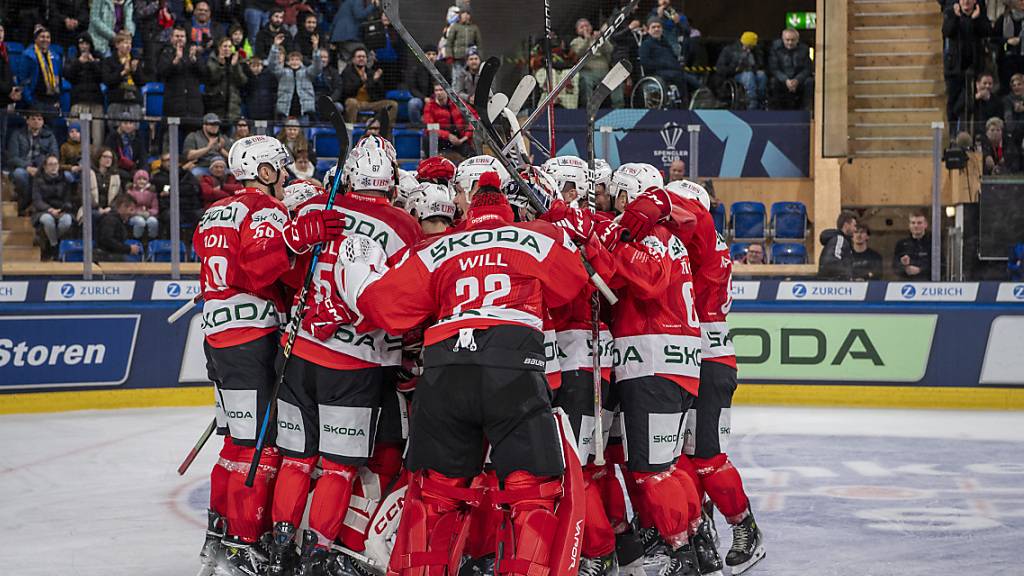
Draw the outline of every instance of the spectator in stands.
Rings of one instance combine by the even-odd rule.
[[[670,182],[682,180],[686,178],[686,162],[681,158],[677,158],[669,165],[669,177],[667,181]]]
[[[433,90],[433,99],[428,99],[423,114],[423,120],[425,124],[437,124],[441,127],[438,132],[439,150],[451,150],[466,158],[472,155],[473,130],[459,111],[455,103],[450,100],[443,87],[439,84],[435,84]]]
[[[969,104],[963,100],[971,94],[962,92],[961,97],[956,106],[957,110],[965,112],[961,119],[961,128],[973,134],[980,134],[984,128],[988,119],[995,117],[1001,117],[1004,111],[1002,104],[993,93],[994,78],[990,72],[982,72],[977,77],[974,84],[975,90]]]
[[[76,57],[67,60],[64,71],[65,77],[71,84],[71,106],[68,114],[74,118],[84,113],[92,115],[94,119],[90,124],[90,134],[93,143],[103,142],[104,129],[102,117],[104,116],[104,96],[101,88],[102,78],[102,68],[101,61],[93,51],[93,45],[92,41],[87,33],[82,33],[77,40],[77,45],[79,53]]]
[[[253,56],[253,48],[250,42],[245,36],[245,30],[240,26],[236,24],[230,27],[228,31],[228,37],[232,42],[233,47],[239,54],[239,60],[245,60]]]
[[[1015,142],[1021,142],[1024,138],[1024,74],[1019,73],[1013,75],[1010,80],[1010,93],[1003,99],[1003,117],[1006,131],[1010,134],[1010,138]]]
[[[241,115],[242,97],[242,90],[248,81],[248,77],[244,71],[244,64],[240,61],[241,55],[234,47],[229,37],[223,37],[217,43],[217,52],[207,60],[207,70],[206,91],[204,99],[207,114],[212,114],[226,118],[237,118]]]
[[[166,0],[134,0],[135,21],[137,28],[137,35],[140,39],[142,47],[142,68],[141,72],[149,78],[157,78],[159,75],[157,71],[157,63],[161,52],[161,48],[170,41],[175,16],[172,13]]]
[[[50,0],[49,5],[49,26],[53,42],[61,46],[69,46],[84,32],[89,29],[89,0]]]
[[[311,12],[306,12],[300,16],[300,20],[301,24],[298,29],[294,38],[295,49],[301,53],[305,62],[312,62],[313,58],[319,56],[320,37],[318,29],[319,23],[316,13]],[[316,39],[316,47],[314,47],[314,36]]]
[[[135,119],[143,116],[141,87],[144,83],[140,60],[131,53],[132,38],[126,34],[121,34],[114,38],[114,53],[102,61],[102,73],[103,83],[107,85],[107,118],[120,118],[126,113]]]
[[[134,199],[129,194],[120,194],[112,200],[112,209],[100,218],[96,238],[96,249],[93,256],[96,261],[125,261],[130,256],[138,257],[142,251],[140,245],[136,244],[128,245],[127,240],[131,238],[130,223],[135,215],[137,207]]]
[[[745,264],[758,265],[762,265],[766,263],[765,258],[765,249],[763,244],[755,242],[748,245],[741,258],[735,262]]]
[[[15,104],[21,100],[22,88],[15,83],[11,62],[11,56],[8,52],[7,45],[3,43],[5,36],[5,28],[0,21],[0,145],[7,142],[7,109],[10,104]]]
[[[961,102],[966,82],[975,74],[980,72],[984,66],[984,56],[981,41],[989,35],[990,29],[989,21],[975,0],[957,0],[944,10],[942,32],[946,45],[944,57],[944,73],[947,95],[947,116],[952,125],[964,116],[964,108],[958,108],[957,103]]]
[[[402,79],[402,73],[405,63],[407,48],[386,14],[381,14],[382,46],[374,49],[375,63],[383,72],[381,82],[385,91],[393,90],[397,88]]]
[[[263,62],[260,58],[254,57],[248,60],[248,65],[243,69],[246,73],[248,78],[245,93],[245,98],[247,113],[250,118],[261,120],[268,120],[273,119],[277,96],[278,83],[277,78]]]
[[[232,139],[234,142],[252,135],[252,128],[251,123],[248,119],[240,118],[236,121],[234,130],[232,134]]]
[[[111,54],[111,44],[117,34],[124,33],[133,37],[135,33],[135,22],[133,16],[133,0],[91,0],[91,6],[88,31],[95,44],[97,51],[104,55]]]
[[[852,240],[852,280],[881,280],[883,267],[882,258],[878,252],[869,247],[870,235],[870,230],[867,225],[858,222]]]
[[[747,97],[747,110],[761,109],[765,98],[767,79],[764,69],[763,57],[757,47],[758,35],[750,30],[742,34],[739,40],[725,47],[720,54],[716,64],[716,72],[725,78],[731,78],[743,86]]]
[[[186,162],[180,165],[179,179],[179,204],[181,225],[186,228],[194,228],[204,210],[201,197],[199,182],[191,173],[192,163]],[[157,191],[159,211],[158,216],[161,230],[170,231],[170,158],[168,152],[164,152],[156,165],[156,169],[152,176],[151,182],[154,190]],[[168,237],[166,231],[163,236]]]
[[[671,6],[671,0],[657,0],[657,4],[650,12],[648,16],[648,20],[657,19],[662,26],[664,37],[672,48],[677,57],[680,53],[680,47],[679,36],[684,33],[688,33],[689,26],[686,16],[680,13]]]
[[[305,153],[311,158],[315,158],[315,155],[303,129],[297,119],[293,118],[289,118],[276,136],[281,143],[288,149],[293,158],[297,157],[300,153]]]
[[[433,80],[428,70],[416,60],[412,60],[407,68],[406,83],[412,96],[408,103],[409,118],[411,125],[418,126],[422,124],[422,114],[426,100],[432,96],[433,90]],[[422,48],[428,60],[433,63],[440,73],[447,81],[451,81],[451,70],[443,60],[439,60],[437,47],[433,45],[423,45]]]
[[[294,178],[309,180],[314,179],[316,172],[316,166],[311,162],[308,151],[302,151],[294,158],[294,162],[287,168]]]
[[[579,74],[580,101],[587,101],[595,88],[609,71],[611,66],[611,59],[613,48],[610,42],[605,42],[587,62]],[[581,17],[576,23],[576,29],[577,37],[570,42],[570,51],[577,56],[581,56],[588,51],[600,37],[600,33],[594,29],[589,20]],[[623,103],[621,89],[617,89],[611,96],[610,100],[613,107],[621,107]]]
[[[158,61],[158,68],[165,84],[164,101],[164,117],[177,117],[182,118],[181,128],[186,132],[195,129],[195,121],[190,119],[200,118],[204,110],[200,85],[205,74],[205,68],[199,58],[200,46],[187,44],[186,29],[176,24],[172,32],[170,45],[165,46]]]
[[[1019,282],[1024,281],[1024,242],[1018,242],[1010,248],[1007,265],[1007,270],[1010,281]]]
[[[28,71],[28,81],[23,91],[23,100],[29,107],[41,111],[49,117],[55,118],[60,115],[60,106],[61,82],[63,67],[61,55],[51,49],[51,33],[44,27],[40,26],[35,29],[33,44],[25,49],[24,54],[29,60]]]
[[[119,120],[117,129],[108,134],[104,144],[115,153],[115,167],[127,175],[131,174],[137,169],[143,165],[148,155],[148,143],[138,131],[138,121],[129,115],[122,115]]]
[[[475,106],[475,93],[479,78],[482,62],[476,47],[470,47],[464,60],[464,66],[462,72],[456,76],[453,86],[456,93],[465,101],[471,105]]]
[[[257,33],[254,48],[254,57],[263,59],[267,59],[273,46],[277,44],[284,53],[290,52],[293,48],[294,39],[290,32],[284,26],[284,8],[276,7],[270,10],[268,23]]]
[[[688,86],[672,46],[665,37],[661,19],[657,17],[653,17],[648,20],[647,27],[647,34],[642,43],[639,50],[639,60],[644,69],[644,74],[651,74],[659,76],[676,87],[683,102],[689,101]]]
[[[158,237],[159,223],[156,216],[159,212],[159,207],[157,195],[151,185],[149,172],[143,170],[137,170],[133,176],[132,184],[128,188],[127,193],[136,201],[136,213],[128,220],[131,228],[133,237],[137,239],[154,239]]]
[[[329,49],[325,48],[320,48],[315,55],[320,61],[320,72],[313,80],[313,86],[316,97],[322,94],[329,96],[335,101],[339,101],[341,97],[341,76],[336,65],[332,64],[330,60],[331,56]]]
[[[643,42],[646,31],[641,21],[633,18],[626,27],[620,29],[612,35],[611,40],[613,47],[611,59],[614,62],[625,60],[633,65],[631,76],[634,81],[639,80],[644,73],[639,57],[639,52]]]
[[[1012,76],[1024,72],[1024,46],[1021,41],[1024,36],[1024,0],[1005,0],[1008,8],[996,21],[992,29],[992,36],[996,37],[1001,44],[997,58],[997,65],[1000,83],[1004,90],[1010,83]]]
[[[819,266],[818,277],[823,279],[840,280],[848,280],[852,278],[853,253],[851,239],[857,227],[857,215],[850,211],[844,210],[838,215],[836,228],[822,231],[820,235],[820,240],[824,247],[819,257]]]
[[[192,173],[198,178],[207,173],[212,162],[217,157],[227,157],[233,140],[221,133],[221,119],[215,114],[209,113],[204,115],[201,129],[191,133],[186,136],[183,147],[184,157],[183,161],[187,163],[193,163]]]
[[[363,23],[379,9],[379,0],[342,0],[331,27],[331,42],[337,50],[341,60],[346,62],[350,60],[354,54],[356,49],[363,47],[360,31]]]
[[[227,170],[227,164],[223,157],[217,156],[210,164],[209,172],[199,179],[203,205],[204,209],[220,199],[230,196],[243,188]]]
[[[80,124],[76,122],[71,122],[68,126],[68,137],[66,141],[62,143],[59,150],[60,168],[66,180],[70,183],[78,182],[80,178],[81,168],[80,162],[82,157],[80,134]]]
[[[204,55],[210,53],[214,49],[215,39],[222,37],[224,33],[224,27],[212,21],[211,7],[207,0],[199,0],[193,4],[192,17],[188,25],[188,36],[189,42],[200,47],[200,53]]]
[[[781,38],[774,41],[770,48],[768,65],[769,81],[769,96],[772,101],[771,108],[782,109],[809,109],[813,108],[814,82],[814,66],[811,60],[809,47],[800,41],[799,33],[795,29],[787,28],[782,33]]]
[[[467,59],[470,54],[470,48],[475,47],[478,55],[482,48],[482,38],[478,26],[472,22],[472,15],[470,9],[460,10],[459,21],[449,26],[446,35],[446,48],[448,57],[453,60],[453,82],[458,83],[460,78],[466,71],[468,64]]]
[[[59,241],[70,229],[72,225],[73,201],[68,184],[60,172],[58,156],[48,153],[43,161],[41,169],[33,176],[31,185],[32,191],[32,204],[34,211],[32,223],[41,230],[47,241],[43,250],[43,257],[52,259],[56,254]]]
[[[384,99],[384,92],[380,81],[383,73],[381,69],[371,67],[368,63],[367,49],[357,48],[353,54],[351,63],[341,73],[342,87],[341,93],[344,99],[345,119],[347,123],[355,123],[360,111],[370,111],[377,113],[384,111],[388,114],[389,120],[384,136],[390,139],[391,132],[397,119],[397,102],[392,100]]]
[[[96,221],[110,210],[112,200],[124,191],[121,174],[114,166],[114,152],[106,146],[100,146],[92,156],[92,169],[90,173],[90,193],[92,200],[93,219]],[[81,208],[76,217],[80,225],[84,220]]]
[[[38,111],[29,111],[26,116],[26,127],[13,133],[4,157],[11,172],[10,177],[14,184],[17,197],[19,214],[24,214],[32,202],[31,179],[37,175],[43,162],[47,156],[58,154],[58,145],[52,131],[44,125],[42,113]]]
[[[999,118],[990,118],[985,125],[985,136],[981,141],[981,148],[983,160],[983,175],[1001,175],[1019,173],[1021,168],[1020,149],[1006,134],[1004,128],[1004,122]]]
[[[926,214],[923,210],[918,209],[913,211],[909,216],[908,225],[910,236],[902,239],[897,242],[894,252],[894,268],[898,276],[905,280],[919,280],[926,281],[930,279],[931,269],[931,239],[927,231],[928,221]]]
[[[284,34],[278,34],[270,51],[269,70],[276,75],[278,80],[278,87],[275,110],[278,118],[293,117],[306,121],[315,118],[316,114],[314,80],[319,74],[321,69],[321,59],[317,58],[310,65],[304,65],[301,53],[293,50],[286,55],[286,67],[279,66],[278,55],[284,44]],[[314,37],[314,47],[318,46],[318,40]]]

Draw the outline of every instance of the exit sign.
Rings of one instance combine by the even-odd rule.
[[[790,12],[786,14],[786,20],[787,26],[799,30],[816,29],[816,12]]]

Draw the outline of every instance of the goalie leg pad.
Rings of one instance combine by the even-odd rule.
[[[487,470],[473,479],[472,487],[481,489],[485,492],[481,505],[473,509],[470,515],[470,522],[472,526],[466,548],[466,554],[473,558],[480,558],[493,553],[496,548],[497,529],[501,522],[503,515],[502,509],[494,504],[489,495],[499,489],[498,478],[493,470]]]
[[[497,574],[512,574],[526,576],[547,576],[551,573],[552,545],[558,538],[559,520],[555,513],[556,502],[562,491],[561,482],[556,478],[542,478],[523,471],[514,471],[504,481],[505,489],[494,495],[495,501],[508,506],[511,522],[504,521],[498,535],[502,555],[496,562]],[[582,522],[579,529],[582,533]]]
[[[309,527],[330,541],[336,539],[349,504],[353,483],[357,470],[355,466],[347,464],[340,464],[324,458],[322,462],[323,472],[317,483],[310,508]]]
[[[709,497],[730,524],[738,524],[747,516],[749,507],[749,500],[745,493],[740,475],[726,454],[720,454],[712,458],[704,459],[694,459],[694,464],[701,482]]]
[[[255,542],[263,532],[269,531],[271,518],[269,512],[273,484],[280,461],[280,455],[275,447],[264,448],[252,489],[244,485],[255,448],[241,447],[236,454],[237,460],[223,462],[230,473],[228,480],[226,510],[225,515],[228,526],[227,535],[236,537],[245,542]]]
[[[613,552],[615,548],[615,534],[605,510],[602,494],[602,481],[606,473],[605,468],[590,464],[583,469],[585,484],[586,505],[582,554],[587,557],[594,558],[605,556]]]
[[[278,478],[274,487],[272,518],[274,522],[288,522],[294,526],[300,525],[310,490],[311,474],[318,457],[314,456],[307,458],[296,458],[285,456],[282,460]]]
[[[688,541],[688,536],[694,532],[700,521],[700,503],[696,495],[696,491],[691,482],[684,482],[670,471],[656,473],[648,472],[630,472],[634,477],[638,488],[646,502],[654,525],[665,540],[673,549],[677,549]]]

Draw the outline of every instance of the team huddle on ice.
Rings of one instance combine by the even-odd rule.
[[[398,170],[393,145],[376,135],[358,142],[343,164],[337,198],[311,181],[283,186],[290,155],[276,138],[255,136],[237,141],[230,150],[230,171],[246,188],[210,206],[195,232],[194,245],[200,259],[205,346],[224,443],[212,474],[209,519],[201,574],[247,575],[454,576],[460,573],[535,576],[643,574],[645,562],[665,576],[721,574],[724,563],[737,575],[764,557],[763,542],[738,473],[724,452],[737,370],[726,319],[730,307],[731,259],[713,224],[706,190],[690,181],[665,184],[657,168],[627,163],[614,172],[567,155],[519,171],[532,190],[524,191],[494,157],[477,155],[456,166],[440,156],[425,159],[414,174]],[[712,506],[733,526],[733,544],[723,560],[718,553]],[[595,419],[594,349],[600,350],[601,418]],[[252,488],[245,485],[261,432],[266,436]],[[593,272],[613,290],[616,302],[594,297]],[[287,314],[302,317],[293,347],[283,331]],[[619,466],[635,517],[630,518],[615,466]],[[314,261],[312,285],[300,302],[305,275]],[[525,192],[543,197],[546,211],[538,210]],[[267,408],[273,409],[268,430],[260,430]]]

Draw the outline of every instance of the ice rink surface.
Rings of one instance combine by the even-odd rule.
[[[1024,413],[738,407],[733,411],[733,436],[728,451],[743,475],[759,523],[767,538],[767,557],[747,574],[782,576],[900,576],[995,573],[1024,574],[1020,558],[1024,517]],[[186,476],[179,478],[174,469],[213,415],[210,408],[78,412],[1,416],[0,426],[0,574],[11,576],[185,576],[197,572],[209,486],[207,476],[220,444],[213,439]],[[723,556],[731,536],[720,516]]]

